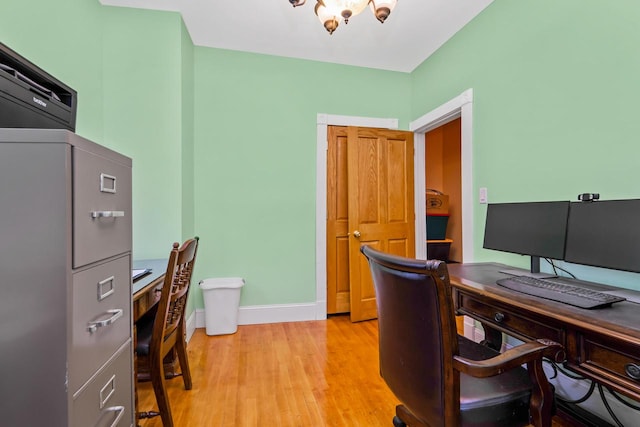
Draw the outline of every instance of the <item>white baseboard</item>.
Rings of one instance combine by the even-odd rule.
[[[197,325],[197,315],[196,310],[191,313],[187,320],[186,327],[186,341],[189,342],[195,330],[198,326]]]
[[[317,320],[326,320],[326,310],[324,306],[319,308],[313,303],[307,304],[291,304],[275,305],[253,306],[243,306],[239,308],[238,317],[238,325],[260,324]],[[204,309],[196,309],[189,318],[187,325],[187,338],[190,338],[196,328],[205,328],[205,313]]]

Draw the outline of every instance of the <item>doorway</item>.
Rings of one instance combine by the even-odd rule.
[[[459,117],[425,133],[425,185],[427,193],[427,252],[428,258],[439,259],[450,262],[462,262],[462,221],[461,198],[461,145],[460,130],[461,118]]]

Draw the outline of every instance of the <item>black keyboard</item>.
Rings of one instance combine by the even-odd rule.
[[[543,279],[526,276],[514,276],[498,280],[496,283],[501,286],[519,292],[587,309],[596,308],[610,305],[616,302],[624,301],[625,298],[607,294],[595,291],[585,288]]]

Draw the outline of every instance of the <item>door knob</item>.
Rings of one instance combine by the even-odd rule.
[[[358,230],[355,230],[353,234],[356,238],[360,238],[361,234]]]

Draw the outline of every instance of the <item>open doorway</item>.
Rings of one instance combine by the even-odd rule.
[[[426,207],[427,239],[427,258],[443,260],[449,262],[462,262],[462,191],[461,180],[462,176],[461,163],[461,118],[459,117],[438,127],[431,130],[425,134],[425,184],[427,195]]]
[[[456,246],[456,250],[461,252],[456,255],[456,262],[473,262],[474,258],[473,227],[474,210],[473,199],[472,142],[472,120],[473,92],[471,88],[409,124],[409,129],[414,132],[414,139],[416,150],[415,172],[416,176],[416,218],[426,218],[425,193],[426,157],[425,134],[455,120],[460,119],[460,152],[459,156],[460,164],[460,180],[459,189],[460,193],[459,222],[460,246]],[[427,240],[426,227],[425,221],[416,222],[416,242]],[[416,258],[427,259],[426,245],[416,247]]]

